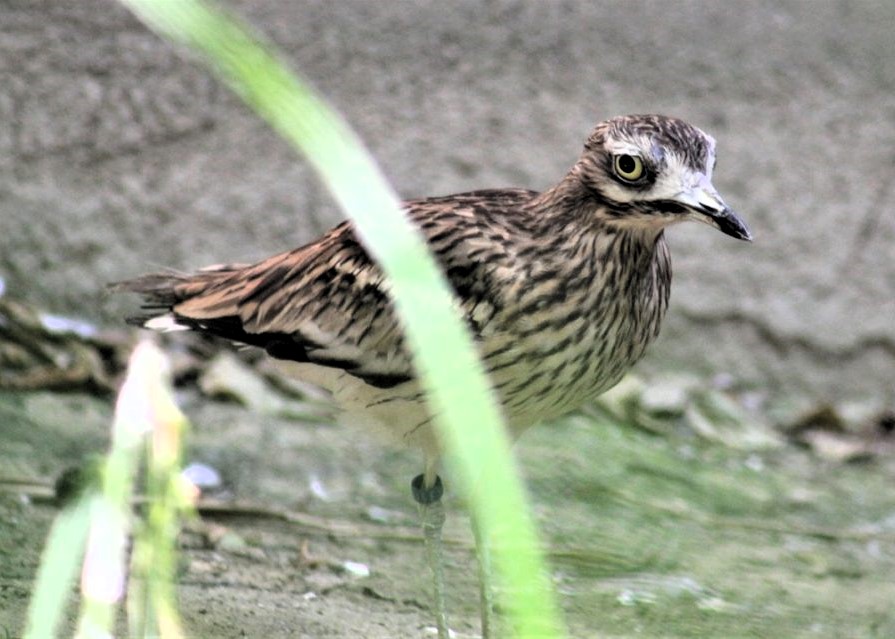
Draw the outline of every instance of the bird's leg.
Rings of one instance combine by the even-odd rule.
[[[445,519],[444,507],[441,499],[443,492],[443,484],[437,474],[431,473],[433,479],[427,482],[430,472],[425,475],[421,474],[414,478],[412,482],[413,495],[418,504],[426,548],[428,561],[433,572],[436,621],[438,639],[450,639],[445,606],[442,529]]]
[[[493,620],[493,592],[491,580],[491,565],[490,546],[478,519],[473,515],[472,520],[476,546],[476,553],[478,564],[480,596],[481,631],[483,639],[488,639],[492,636]]]

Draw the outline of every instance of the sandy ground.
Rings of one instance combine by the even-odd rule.
[[[889,489],[895,465],[887,458],[849,465],[822,461],[790,445],[771,452],[737,451],[678,432],[662,437],[579,417],[529,432],[516,448],[529,484],[572,637],[620,637],[883,637],[895,634],[891,603],[895,594],[895,502]],[[338,427],[257,416],[237,406],[184,395],[185,408],[195,424],[189,458],[219,468],[232,495],[255,506],[295,513],[295,523],[267,516],[210,516],[183,536],[178,596],[187,629],[195,637],[432,637],[429,582],[408,483],[419,463],[414,454],[388,450]],[[79,394],[21,393],[0,395],[0,418],[3,422],[0,475],[49,479],[88,452],[102,449],[111,408],[107,401]],[[13,492],[0,496],[0,636],[19,636],[44,534],[57,509]],[[477,635],[475,566],[467,520],[457,497],[449,491],[447,531],[450,624],[462,636]],[[367,565],[370,576],[356,576],[344,568],[347,561]],[[227,532],[226,539],[210,545],[209,536]]]

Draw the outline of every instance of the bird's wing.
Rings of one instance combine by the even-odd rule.
[[[380,269],[359,242],[351,224],[346,222],[331,230],[315,242],[250,265],[215,266],[192,274],[166,273],[148,275],[112,286],[144,295],[146,315],[133,319],[150,328],[187,328],[263,348],[274,358],[312,363],[342,369],[372,385],[385,388],[410,380],[415,375],[390,298],[389,286]],[[532,197],[532,192],[520,190],[486,191],[406,202],[406,212],[425,235],[456,295],[463,315],[475,337],[480,338],[502,303],[495,283],[506,255],[507,221],[519,205]]]

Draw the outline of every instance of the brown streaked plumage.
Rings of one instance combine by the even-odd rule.
[[[663,232],[669,224],[689,218],[706,222],[734,238],[751,239],[746,226],[723,202],[710,182],[714,161],[714,139],[681,120],[654,115],[618,117],[599,124],[588,139],[579,160],[555,186],[542,193],[518,189],[486,190],[406,202],[405,212],[422,231],[451,284],[513,433],[574,409],[614,385],[639,358],[657,334],[668,303],[671,274],[670,259]],[[144,296],[147,314],[134,320],[148,328],[196,330],[264,349],[293,374],[328,389],[352,417],[423,449],[427,457],[425,486],[433,486],[439,448],[389,296],[388,284],[357,238],[350,223],[343,223],[312,243],[253,264],[215,267],[192,274],[152,274],[116,285]]]

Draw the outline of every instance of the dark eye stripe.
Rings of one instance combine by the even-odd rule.
[[[687,212],[687,208],[679,203],[672,200],[653,200],[643,203],[648,207],[658,212],[672,214],[682,214]]]

